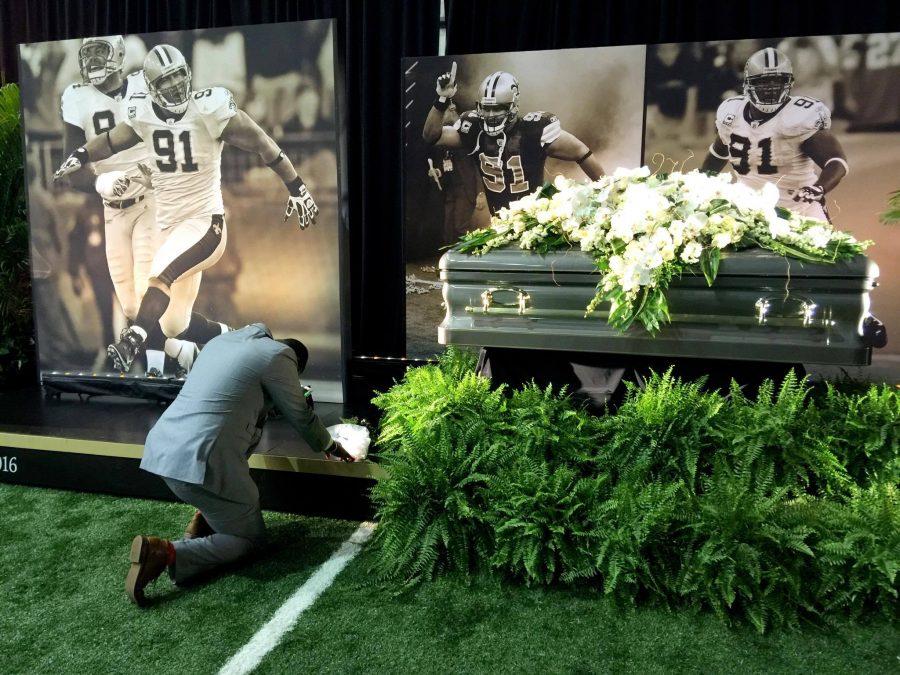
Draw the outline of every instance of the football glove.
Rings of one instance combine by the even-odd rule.
[[[284,216],[284,223],[296,212],[298,216],[300,229],[304,230],[310,226],[315,220],[319,212],[319,210],[312,197],[305,185],[301,182],[295,194],[289,196]]]
[[[453,62],[451,70],[439,76],[436,83],[436,92],[439,98],[448,100],[454,97],[457,92],[456,74],[457,66],[456,62]]]
[[[89,161],[87,151],[82,147],[75,150],[62,164],[54,174],[53,180],[57,181],[68,175],[80,170]]]
[[[797,202],[812,203],[820,203],[824,201],[825,189],[818,185],[801,187],[794,196],[793,200]]]
[[[131,181],[124,171],[112,171],[99,174],[95,182],[95,188],[97,192],[103,199],[110,200],[115,200],[120,199],[127,190],[130,185]]]

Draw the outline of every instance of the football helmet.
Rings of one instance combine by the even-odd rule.
[[[122,35],[115,35],[84,38],[79,49],[78,56],[79,69],[84,84],[96,85],[102,85],[110,76],[123,71],[125,56],[125,43]]]
[[[187,109],[191,93],[191,71],[182,53],[176,48],[170,45],[162,44],[156,46],[148,52],[143,64],[143,72],[149,94],[153,102],[159,106],[175,114],[182,114]]]
[[[478,99],[476,105],[476,113],[482,121],[484,132],[491,136],[499,135],[513,126],[518,118],[519,85],[517,80],[512,74],[502,71],[497,71],[484,79],[479,88]]]
[[[794,80],[791,62],[784,53],[772,48],[765,48],[754,53],[745,64],[743,90],[745,95],[754,107],[764,113],[773,113],[787,100],[790,95]]]

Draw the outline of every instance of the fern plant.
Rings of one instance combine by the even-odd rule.
[[[600,423],[600,447],[598,459],[601,468],[611,471],[615,480],[651,480],[666,481],[682,479],[694,492],[699,475],[707,464],[715,443],[711,432],[724,402],[719,394],[704,391],[705,381],[684,382],[669,369],[665,374],[653,373],[642,389],[629,382],[626,399],[616,413],[603,418]]]
[[[452,354],[439,364],[409,369],[401,382],[373,400],[383,413],[378,441],[380,458],[391,478],[379,482],[371,491],[380,523],[376,536],[380,553],[378,566],[381,577],[413,584],[445,571],[457,571],[470,574],[476,560],[487,560],[492,552],[490,531],[483,522],[484,502],[482,492],[488,481],[507,460],[509,454],[502,430],[509,427],[505,417],[506,399],[503,387],[493,388],[490,381],[459,365],[458,357]]]
[[[644,601],[711,610],[728,623],[748,621],[759,630],[847,613],[857,617],[878,610],[897,618],[900,559],[897,428],[900,394],[889,387],[847,389],[827,386],[814,398],[807,383],[791,373],[779,385],[767,380],[751,400],[733,384],[728,395],[704,390],[704,381],[684,382],[670,372],[652,375],[642,389],[632,386],[618,411],[596,418],[574,405],[565,392],[529,385],[510,391],[474,374],[470,355],[448,352],[437,364],[409,370],[401,382],[375,400],[384,412],[379,441],[388,476],[372,491],[380,518],[378,567],[381,576],[410,584],[450,571],[466,573],[488,568],[535,585],[591,579],[616,601],[633,604]]]
[[[509,440],[517,446],[520,452],[537,460],[546,460],[554,466],[563,465],[575,465],[592,462],[599,441],[600,427],[597,418],[575,405],[565,389],[555,391],[551,385],[543,389],[532,382],[511,393],[508,404],[508,412],[513,437]]]
[[[596,525],[597,519],[592,512],[601,498],[606,477],[602,475],[591,478],[579,477],[574,469],[562,466],[553,469],[547,461],[524,456],[507,471],[492,480],[486,496],[488,509],[487,517],[493,528],[496,541],[491,563],[494,568],[522,579],[527,583],[549,584],[559,580],[567,582],[596,575],[594,553],[601,540],[601,534]]]
[[[880,612],[892,621],[900,618],[900,492],[895,481],[874,483],[866,488],[851,488],[851,498],[845,502],[823,501],[815,505],[820,519],[819,539],[814,546],[819,568],[820,588],[819,592],[825,611],[832,613],[843,610],[857,617],[869,612]]]
[[[739,457],[748,447],[758,451],[759,461],[773,463],[777,484],[787,486],[792,496],[842,491],[849,483],[849,476],[832,449],[834,439],[824,433],[815,410],[808,401],[810,386],[791,370],[777,389],[773,380],[763,381],[754,400],[746,397],[733,382],[728,400],[716,427],[715,434],[718,445],[724,451]]]
[[[846,393],[828,382],[825,394],[816,401],[820,417],[816,427],[829,435],[831,449],[852,479],[857,483],[864,486],[877,481],[900,483],[900,399],[894,389],[886,384],[870,386],[861,393]]]
[[[713,472],[702,480],[703,487],[697,506],[685,528],[686,536],[679,544],[683,551],[675,591],[693,606],[710,608],[725,622],[747,618],[761,634],[771,625],[795,625],[801,615],[815,613],[815,608],[808,592],[807,567],[813,560],[813,553],[807,541],[815,531],[810,523],[785,519],[782,514],[789,488],[775,484],[774,462],[764,461],[761,466],[755,450],[736,460],[723,454],[715,459]]]
[[[493,535],[485,520],[484,488],[506,457],[502,444],[479,442],[469,445],[443,429],[424,447],[404,438],[397,452],[388,454],[385,464],[391,478],[378,482],[371,492],[379,522],[375,537],[379,552],[377,563],[379,577],[412,585],[445,572],[455,571],[467,576],[480,564],[491,557],[493,550]]]

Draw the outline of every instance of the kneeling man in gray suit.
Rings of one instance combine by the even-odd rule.
[[[198,508],[182,539],[174,542],[155,537],[137,536],[132,543],[126,590],[133,603],[145,605],[144,588],[167,569],[175,584],[243,557],[262,542],[264,529],[257,488],[249,473],[248,458],[260,439],[265,419],[274,406],[313,449],[349,462],[354,458],[330,437],[323,424],[307,404],[299,379],[307,358],[306,348],[297,340],[276,341],[264,324],[253,324],[214,338],[202,349],[182,389],[151,430],[146,440],[141,468],[162,477],[178,498]]]

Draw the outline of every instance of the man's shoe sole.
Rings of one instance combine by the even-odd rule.
[[[131,601],[139,606],[144,606],[145,600],[143,589],[137,590],[136,587],[143,563],[146,557],[147,547],[147,543],[144,537],[139,535],[134,538],[131,546],[130,557],[131,565],[126,577],[126,591]]]

